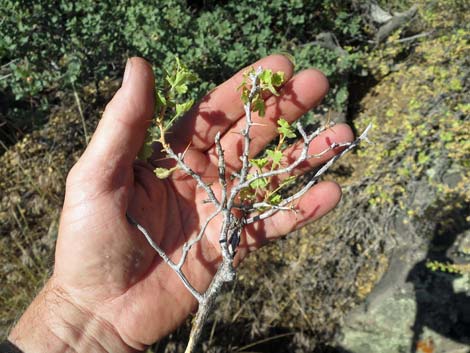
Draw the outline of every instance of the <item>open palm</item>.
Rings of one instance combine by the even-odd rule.
[[[153,114],[154,98],[154,79],[150,66],[142,59],[134,58],[129,61],[123,85],[109,104],[88,148],[69,174],[57,245],[55,269],[52,280],[75,306],[94,315],[113,329],[127,345],[135,349],[141,349],[161,338],[182,323],[196,305],[196,301],[186,289],[177,276],[148,244],[142,235],[126,218],[127,212],[149,231],[155,241],[177,262],[183,243],[196,235],[203,223],[214,210],[212,205],[203,202],[207,197],[204,191],[197,187],[193,179],[177,171],[165,180],[156,179],[152,168],[169,162],[156,150],[153,166],[135,160]],[[213,91],[179,121],[168,135],[168,140],[175,151],[180,152],[190,146],[184,161],[207,181],[217,180],[217,159],[214,146],[215,134],[220,131],[229,173],[240,167],[239,155],[242,147],[240,132],[243,125],[243,107],[236,89],[243,77],[240,72]],[[252,156],[260,151],[276,134],[276,119],[280,116],[292,122],[320,102],[327,90],[328,84],[323,75],[316,70],[306,70],[292,77],[292,64],[283,56],[275,55],[263,59],[253,65],[284,72],[288,81],[280,91],[280,96],[267,98],[266,118],[254,120],[263,123],[252,128]],[[297,204],[298,212],[279,212],[265,221],[245,227],[236,261],[240,260],[249,252],[269,241],[321,216],[333,208],[339,200],[341,192],[335,183],[323,182],[311,189]],[[193,285],[202,292],[207,288],[215,272],[220,255],[218,241],[221,219],[214,219],[210,224],[203,240],[192,249],[183,270]],[[343,142],[353,139],[351,131],[346,125],[338,125],[331,131],[324,132],[309,146],[312,153],[322,151],[334,141]],[[322,158],[301,167],[305,170],[320,164],[336,152],[332,151]],[[298,150],[293,146],[287,154],[293,158]],[[217,182],[213,186],[217,194]]]

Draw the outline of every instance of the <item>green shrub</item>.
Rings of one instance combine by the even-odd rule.
[[[208,89],[224,80],[241,67],[271,53],[289,51],[294,54],[299,69],[312,66],[318,67],[330,77],[333,87],[329,102],[341,111],[347,96],[344,73],[354,68],[357,61],[354,55],[339,58],[334,52],[307,43],[312,42],[317,34],[327,31],[335,33],[340,42],[347,42],[362,32],[360,13],[347,1],[332,2],[328,1],[275,0],[268,2],[248,0],[220,4],[214,1],[206,1],[203,6],[191,8],[182,0],[170,0],[158,2],[130,1],[126,2],[81,0],[72,2],[65,0],[27,2],[23,0],[1,0],[0,5],[0,91],[5,98],[0,118],[6,122],[8,129],[20,131],[33,127],[41,112],[46,112],[72,89],[72,83],[78,89],[91,83],[98,87],[97,83],[106,77],[119,77],[127,57],[134,55],[143,56],[154,64],[157,75],[177,56],[203,79],[192,92],[192,98],[198,98]]]

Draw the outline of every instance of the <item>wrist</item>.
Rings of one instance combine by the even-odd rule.
[[[60,287],[54,285],[52,278],[41,291],[22,316],[7,338],[25,353],[46,352],[54,353],[69,352],[97,352],[101,353],[112,352],[137,352],[123,341],[112,325],[96,316],[93,312],[76,304]]]

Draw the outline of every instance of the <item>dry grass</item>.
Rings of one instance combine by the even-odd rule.
[[[9,148],[3,147],[5,151],[0,157],[0,283],[0,338],[4,338],[17,317],[30,302],[48,277],[53,265],[53,253],[64,192],[65,179],[69,169],[75,163],[84,147],[83,128],[81,117],[72,99],[63,101],[64,107],[55,110],[48,119],[48,123],[40,129],[26,135],[15,145]],[[101,101],[97,101],[92,91],[86,96],[88,107],[88,123],[91,128],[95,125],[100,112],[92,108],[96,106],[104,106]],[[103,82],[102,92],[109,97],[116,87],[117,83]]]

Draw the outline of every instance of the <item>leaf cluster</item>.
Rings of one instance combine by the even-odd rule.
[[[255,73],[255,69],[253,67],[244,74],[244,78],[239,88],[241,88],[241,99],[244,104],[250,101],[253,112],[257,112],[260,117],[265,117],[265,103],[263,95],[265,92],[269,92],[278,97],[278,89],[284,82],[284,72],[278,72],[274,73],[269,69],[264,69],[258,77],[259,90],[253,92],[253,96],[250,96],[251,88],[247,83],[249,77]]]
[[[175,121],[190,109],[194,103],[194,98],[187,98],[188,86],[198,80],[198,76],[191,71],[176,57],[171,68],[165,71],[165,76],[162,86],[156,87],[155,91],[156,95],[155,100],[155,112],[154,123],[149,127],[144,144],[139,154],[139,159],[146,160],[153,154],[153,143],[158,142],[165,146],[165,134]],[[163,179],[169,176],[174,169],[156,168],[155,173],[158,177]]]
[[[281,192],[285,188],[293,184],[295,180],[295,176],[290,176],[280,180],[276,177],[272,177],[256,178],[256,176],[267,171],[272,171],[282,167],[283,153],[288,146],[285,142],[287,138],[291,138],[296,136],[293,128],[285,119],[281,118],[277,121],[279,137],[277,146],[266,148],[261,157],[250,159],[250,163],[254,170],[249,176],[250,179],[255,179],[250,184],[249,189],[243,191],[241,197],[243,201],[253,201],[261,198],[264,203],[274,205],[278,205],[282,200]]]
[[[470,273],[470,265],[468,264],[456,264],[447,262],[443,262],[435,260],[436,261],[427,261],[425,265],[427,269],[428,269],[434,272],[442,272],[452,274],[463,274]]]

